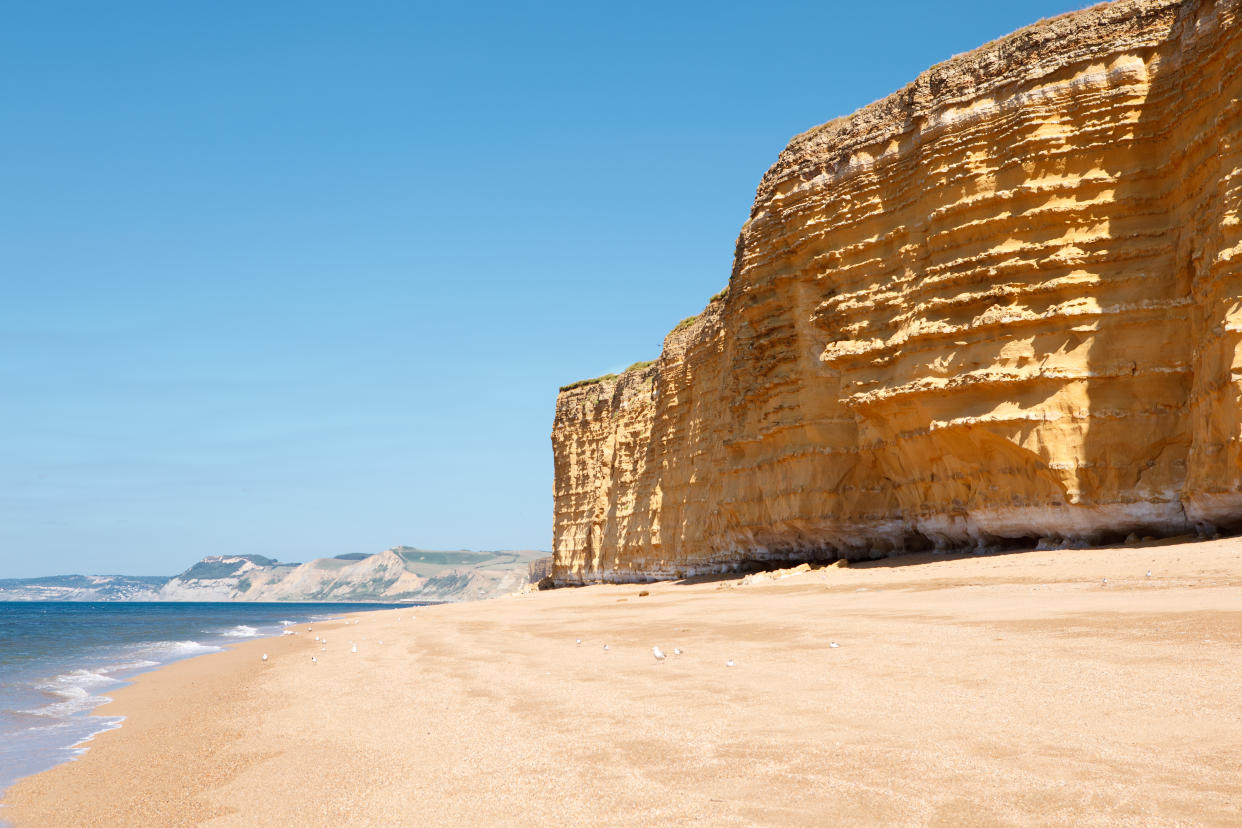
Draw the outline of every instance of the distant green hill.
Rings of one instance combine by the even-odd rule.
[[[494,554],[482,552],[474,552],[465,550],[455,551],[436,551],[424,550],[408,547],[398,547],[393,550],[406,561],[412,564],[426,564],[440,566],[469,566],[482,564],[497,558]]]
[[[203,580],[225,578],[235,574],[245,566],[245,560],[262,567],[285,566],[293,566],[293,564],[280,564],[277,560],[258,555],[239,555],[231,557],[225,561],[209,559],[198,562],[177,577],[186,580]]]

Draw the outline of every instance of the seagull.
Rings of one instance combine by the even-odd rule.
[[[576,639],[576,645],[579,646],[582,644],[582,640],[580,639]]]
[[[1101,585],[1104,586],[1106,586],[1108,582],[1107,583],[1107,578],[1103,578],[1102,581]]]
[[[653,646],[652,650],[653,656],[659,661],[665,660],[666,656],[659,646]]]
[[[839,648],[840,646],[837,642],[833,641],[831,641],[829,645],[831,649],[832,648]]]
[[[357,653],[358,651],[356,643],[351,642],[351,652],[353,653]]]
[[[320,637],[319,636],[315,636],[314,639],[316,642],[320,641]]]
[[[610,650],[609,649],[609,645],[608,644],[604,644],[603,646],[603,650],[606,651]]]
[[[735,663],[733,659],[729,659],[726,663],[727,668],[728,667],[734,667]]]
[[[311,656],[311,662],[317,664],[317,658],[313,656]]]
[[[267,653],[263,653],[262,656],[261,660],[264,662],[268,661],[269,657]]]
[[[1151,571],[1149,569],[1146,573],[1146,577],[1150,578],[1152,575]]]
[[[680,656],[681,655],[683,651],[682,651],[678,648],[674,648],[673,654],[676,656]]]

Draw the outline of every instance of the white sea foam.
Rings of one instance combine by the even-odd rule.
[[[220,634],[226,637],[236,637],[240,638],[255,637],[260,635],[259,631],[254,627],[246,625],[238,625]]]
[[[86,752],[87,748],[82,746],[93,740],[95,736],[108,731],[120,728],[125,717],[119,716],[113,717],[92,717],[92,720],[96,720],[101,726],[88,734],[69,748],[76,755],[80,755]]]
[[[141,660],[131,661],[114,664],[99,668],[99,672],[107,674],[112,673],[130,672],[158,666],[161,662],[143,659]]]
[[[58,692],[60,688],[82,688],[86,687],[120,683],[119,680],[105,675],[104,671],[98,670],[78,669],[59,675],[50,680],[45,687],[52,692]]]
[[[20,729],[24,732],[32,733],[37,732],[44,732],[60,730],[71,726],[72,723],[67,721],[56,721],[52,723],[33,725]]]
[[[79,687],[68,687],[52,693],[63,700],[37,708],[25,711],[20,711],[32,715],[50,717],[63,717],[92,709],[108,700],[103,696],[96,696]]]
[[[38,685],[38,689],[61,700],[34,709],[21,711],[31,715],[50,717],[63,717],[90,710],[108,701],[108,697],[96,694],[92,690],[111,685],[121,684],[120,680],[112,678],[96,670],[77,669],[54,677]]]
[[[145,652],[150,653],[154,658],[171,659],[185,657],[219,651],[221,647],[213,645],[208,645],[193,641],[163,641],[151,643],[144,648]]]

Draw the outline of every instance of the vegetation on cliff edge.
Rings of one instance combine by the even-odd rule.
[[[563,392],[581,387],[615,379],[619,376],[614,373],[609,373],[598,377],[580,380],[560,387],[559,391]]]

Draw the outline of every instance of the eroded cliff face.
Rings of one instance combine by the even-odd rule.
[[[796,137],[764,177],[739,242],[729,289],[691,325],[670,334],[655,366],[560,392],[555,419],[554,578],[561,582],[640,579],[727,569],[747,560],[860,558],[915,548],[998,544],[1020,539],[1084,540],[1242,526],[1242,0],[1122,0],[1038,24],[931,69],[891,97]]]

